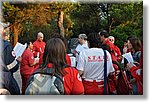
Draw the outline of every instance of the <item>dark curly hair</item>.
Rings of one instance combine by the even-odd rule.
[[[105,35],[103,36],[106,38],[108,38],[109,35],[107,31],[106,30],[102,30],[100,33],[101,36]]]

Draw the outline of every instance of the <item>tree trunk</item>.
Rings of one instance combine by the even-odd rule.
[[[14,28],[14,45],[13,43],[14,47],[18,41],[18,32],[15,26]]]
[[[71,20],[69,16],[67,15],[66,14],[67,21],[65,31],[65,36],[69,36],[69,28],[71,28]]]
[[[63,21],[63,17],[64,13],[63,11],[59,11],[58,16],[58,26],[60,35],[62,35],[64,37],[65,36],[64,33]]]
[[[14,41],[13,45],[15,46],[18,41],[18,37],[20,32],[21,32],[22,28],[20,24],[15,24],[13,28],[14,28]]]

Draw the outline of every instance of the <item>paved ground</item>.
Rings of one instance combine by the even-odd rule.
[[[14,73],[14,77],[16,80],[20,88],[20,92],[21,91],[22,83],[22,81],[20,73],[20,68],[18,71]]]

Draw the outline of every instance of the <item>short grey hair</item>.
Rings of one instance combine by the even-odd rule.
[[[4,30],[4,36],[8,36],[9,34],[9,29],[10,23],[9,22],[7,23],[0,22],[0,29],[0,33],[3,33],[1,31]]]
[[[86,34],[79,34],[79,38],[86,40],[88,39],[86,38],[88,38]]]
[[[110,38],[111,40],[111,38],[115,40],[116,39],[112,36],[107,37]]]
[[[41,35],[45,35],[41,32],[39,32],[37,36],[37,37]]]

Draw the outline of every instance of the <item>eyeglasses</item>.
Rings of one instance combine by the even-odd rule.
[[[109,39],[110,41],[114,41],[114,39]]]

